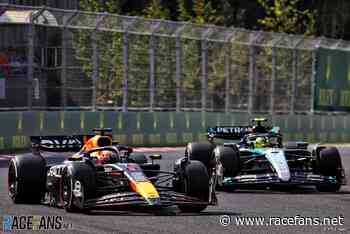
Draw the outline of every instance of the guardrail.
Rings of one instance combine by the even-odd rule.
[[[244,113],[236,113],[180,112],[115,112],[111,111],[97,112],[83,112],[79,111],[59,112],[41,112],[37,111],[29,112],[0,112],[0,121],[1,125],[0,136],[0,150],[10,150],[15,149],[28,148],[30,144],[28,136],[33,135],[66,135],[84,133],[89,133],[92,128],[99,127],[109,127],[113,129],[114,138],[121,143],[136,146],[173,146],[184,145],[190,141],[202,140],[206,139],[206,131],[208,126],[225,125],[240,125],[249,123],[250,119],[257,116]],[[285,140],[304,140],[312,142],[350,142],[350,115],[259,115],[259,117],[266,117],[270,119],[274,125],[280,126]]]

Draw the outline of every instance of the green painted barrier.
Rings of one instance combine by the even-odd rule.
[[[250,119],[258,116],[251,116],[245,113],[212,113],[190,112],[117,112],[111,111],[91,112],[69,111],[46,112],[40,111],[32,111],[30,112],[0,112],[0,150],[27,148],[30,144],[28,136],[33,135],[65,135],[91,133],[91,128],[102,127],[109,127],[113,129],[114,138],[122,144],[126,144],[134,146],[173,146],[184,145],[191,141],[206,140],[206,127],[220,125],[224,126],[239,125],[245,125],[249,123]],[[308,115],[275,115],[273,116],[263,116],[270,119],[275,126],[280,126],[283,134],[286,141],[297,140],[303,140],[313,142],[350,142],[350,115],[334,116]]]

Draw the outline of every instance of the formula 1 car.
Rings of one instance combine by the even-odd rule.
[[[264,188],[274,186],[278,187],[285,185],[293,186],[300,185],[312,185],[316,186],[317,190],[323,192],[335,192],[339,190],[342,185],[346,184],[346,179],[339,152],[336,147],[329,147],[321,145],[316,145],[312,150],[308,150],[308,143],[304,142],[290,142],[284,145],[282,143],[282,136],[278,127],[266,127],[258,131],[254,131],[254,126],[235,126],[231,127],[221,127],[209,128],[208,133],[209,142],[194,142],[187,145],[187,154],[193,154],[199,152],[205,157],[215,157],[217,162],[217,186],[229,188],[255,187],[260,186]],[[217,138],[221,138],[227,140],[239,140],[239,142],[227,142],[222,145],[218,145],[213,141]]]
[[[199,212],[203,210],[209,205],[216,205],[217,201],[215,192],[210,183],[210,177],[206,168],[200,161],[187,160],[183,161],[179,170],[175,173],[160,170],[160,164],[154,164],[154,160],[161,159],[161,155],[150,155],[153,162],[149,163],[146,155],[134,154],[130,147],[120,145],[112,141],[111,129],[95,129],[96,135],[76,136],[49,136],[31,137],[33,153],[17,156],[10,161],[8,176],[9,197],[16,203],[41,203],[64,208],[69,212],[84,212],[94,209],[110,207],[116,208],[137,206],[152,207],[164,207],[177,205],[182,212]],[[43,156],[42,151],[61,152],[71,151],[80,150],[76,153],[72,154],[67,158],[50,165]]]

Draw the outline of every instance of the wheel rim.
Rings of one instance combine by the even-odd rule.
[[[17,179],[15,167],[14,167],[12,163],[9,168],[8,183],[9,197],[10,195],[11,199],[14,199],[17,193]]]
[[[62,189],[62,196],[63,206],[66,207],[71,203],[72,197],[72,186],[71,179],[66,176],[63,176]]]

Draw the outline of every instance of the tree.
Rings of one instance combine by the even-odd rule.
[[[168,19],[170,14],[168,9],[162,6],[161,0],[150,0],[150,2],[148,6],[147,5],[144,11],[144,14],[146,18],[159,19]]]
[[[289,33],[310,35],[315,32],[315,18],[316,12],[308,9],[303,10],[299,7],[301,0],[272,0],[274,1],[266,0],[258,0],[259,4],[263,7],[266,13],[266,17],[257,21],[264,26],[264,29],[268,31]]]

